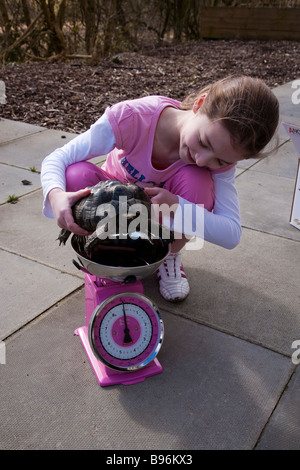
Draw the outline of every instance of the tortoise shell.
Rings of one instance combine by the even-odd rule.
[[[92,234],[88,236],[73,235],[73,240],[78,252],[82,255],[99,262],[99,253],[103,258],[105,249],[117,250],[119,255],[125,250],[130,257],[130,251],[136,250],[140,253],[139,258],[148,254],[147,258],[150,262],[159,255],[161,245],[164,247],[173,240],[173,232],[168,239],[162,239],[162,226],[151,218],[151,199],[139,186],[129,183],[124,184],[114,180],[101,181],[91,188],[91,193],[74,204],[72,210],[75,223]],[[140,228],[143,234],[135,240],[129,234],[129,225],[137,216],[136,208],[140,208],[144,218]],[[69,231],[62,229],[58,238],[61,244],[65,244],[70,235]],[[108,225],[112,220],[114,229],[113,233],[108,231]],[[124,224],[124,217],[121,221],[121,214],[126,216]],[[134,204],[139,204],[133,209]]]
[[[94,232],[96,229],[98,224],[103,218],[107,216],[107,212],[103,206],[103,211],[99,211],[99,206],[107,204],[113,207],[117,216],[118,216],[121,211],[124,213],[128,212],[129,207],[135,204],[143,204],[146,208],[148,213],[148,217],[151,217],[151,201],[149,197],[142,188],[134,184],[123,184],[118,181],[112,180],[102,181],[91,188],[91,193],[87,196],[77,202],[72,208],[74,220],[79,226],[90,232]]]

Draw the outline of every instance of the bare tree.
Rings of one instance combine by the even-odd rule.
[[[9,46],[12,40],[11,36],[12,30],[12,25],[11,21],[9,17],[8,11],[5,0],[0,0],[0,7],[1,21],[4,32],[2,39],[3,44],[3,48],[4,48]]]
[[[82,57],[97,62],[104,56],[126,51],[139,50],[146,46],[156,44],[165,40],[179,42],[201,39],[200,24],[201,7],[209,6],[226,6],[233,9],[236,5],[257,6],[276,4],[281,7],[294,6],[298,0],[277,0],[273,2],[266,0],[108,0],[0,0],[0,60],[5,61],[42,60],[61,60],[72,57]]]
[[[21,2],[24,16],[25,22],[28,27],[31,23],[31,16],[29,6],[27,0],[22,0]]]
[[[58,7],[56,0],[37,0],[37,4],[38,3],[44,16],[45,23],[47,26],[49,34],[48,43],[48,47],[49,53],[63,54],[67,54],[67,46],[65,38],[62,30],[62,26],[64,21],[64,16],[66,4],[66,0],[60,0]]]
[[[97,0],[80,0],[80,6],[85,25],[85,42],[86,50],[87,54],[92,54],[96,40],[97,36],[98,22],[98,4]]]

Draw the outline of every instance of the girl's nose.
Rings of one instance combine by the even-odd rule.
[[[205,155],[197,154],[196,153],[195,158],[196,165],[200,167],[207,166],[209,161],[209,158],[204,156]]]

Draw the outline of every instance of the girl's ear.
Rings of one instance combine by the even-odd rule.
[[[203,103],[207,95],[207,93],[205,93],[201,95],[195,102],[193,108],[193,112],[195,113],[199,110]]]

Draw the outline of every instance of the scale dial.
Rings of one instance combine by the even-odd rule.
[[[139,369],[146,366],[155,358],[161,346],[164,332],[163,323],[159,313],[154,305],[148,298],[141,294],[135,293],[124,293],[115,295],[108,298],[101,304],[97,306],[91,317],[89,325],[89,340],[95,354],[104,364],[113,369],[124,371],[130,371]]]

